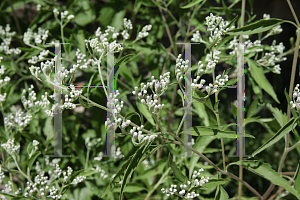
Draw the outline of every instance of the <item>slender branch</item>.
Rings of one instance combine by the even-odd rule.
[[[294,18],[296,22],[298,27],[300,28],[300,24],[295,12],[291,3],[290,0],[287,0],[287,2],[289,6]]]

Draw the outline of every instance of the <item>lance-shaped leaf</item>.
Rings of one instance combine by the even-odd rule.
[[[122,181],[121,190],[119,198],[119,200],[122,200],[123,195],[124,191],[125,188],[128,180],[131,176],[133,172],[137,166],[144,153],[146,152],[149,147],[151,143],[151,142],[146,143],[146,144],[141,146],[133,156],[131,159],[129,164],[126,170]]]
[[[296,189],[292,188],[289,182],[290,181],[288,181],[281,177],[282,176],[271,168],[270,164],[261,162],[262,161],[254,160],[243,160],[245,161],[240,161],[229,164],[228,166],[235,164],[236,165],[242,166],[252,172],[268,180],[274,184],[284,188],[285,189],[294,195],[299,199],[300,199],[300,193],[297,192]]]
[[[260,20],[250,24],[243,27],[227,31],[227,34],[232,35],[250,35],[260,33],[267,31],[271,29],[277,25],[279,25],[284,22],[288,22],[287,21],[279,19],[263,19],[261,20]]]
[[[177,166],[173,161],[171,154],[169,153],[168,159],[169,167],[171,167],[172,170],[174,175],[180,182],[185,183],[187,182],[187,177],[183,175]]]
[[[299,161],[296,172],[294,178],[294,187],[299,194],[300,194],[300,176],[299,171],[300,159]]]
[[[293,123],[295,122],[299,119],[297,118],[298,119],[291,118],[277,133],[264,144],[255,151],[252,155],[254,156],[258,154],[267,148],[271,146],[277,142],[288,133],[293,129],[294,129],[297,124]]]
[[[217,189],[217,191],[215,196],[215,200],[228,200],[229,197],[227,193],[223,188],[223,187],[219,185]]]
[[[269,82],[267,78],[265,76],[262,68],[258,66],[257,65],[255,61],[250,59],[246,57],[247,62],[251,70],[250,71],[251,75],[257,84],[263,89],[278,103],[280,103],[272,86]]]
[[[184,132],[181,132],[181,134],[186,133],[195,136],[211,136],[215,138],[229,138],[244,137],[248,137],[255,138],[254,136],[247,134],[236,134],[236,131],[225,131],[214,128],[212,128],[201,126],[195,126],[190,128]]]
[[[184,9],[187,9],[196,5],[203,1],[204,0],[193,0],[192,2],[180,8]]]

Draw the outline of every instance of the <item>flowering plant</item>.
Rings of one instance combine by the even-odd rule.
[[[254,195],[259,199],[267,199],[276,185],[280,188],[270,198],[277,196],[283,199],[300,198],[298,166],[293,163],[300,148],[300,138],[296,128],[299,123],[300,100],[299,83],[294,88],[294,79],[300,40],[300,26],[290,2],[288,2],[296,22],[272,18],[266,13],[261,20],[254,21],[254,17],[245,18],[245,0],[241,0],[242,8],[238,11],[232,9],[238,1],[221,2],[223,7],[212,7],[213,2],[220,5],[220,1],[152,1],[121,1],[117,3],[109,0],[104,6],[92,1],[69,1],[65,3],[53,1],[36,1],[26,4],[22,1],[0,3],[0,10],[12,16],[0,16],[1,20],[8,24],[0,24],[0,128],[1,154],[0,177],[0,199],[210,199],[249,198]],[[287,67],[288,55],[294,55],[289,93],[285,92],[285,99],[276,95],[275,88],[264,74],[281,76],[281,66]],[[297,38],[296,43],[291,37],[291,48],[287,51],[283,41],[268,41],[273,37],[281,34],[283,22],[295,25]],[[280,141],[285,136],[285,147],[276,173],[273,169],[275,159],[271,156],[261,157],[263,151],[279,156]],[[32,21],[25,21],[20,16],[28,5],[32,11]],[[270,104],[273,100],[278,103],[286,101],[288,109],[286,113]],[[255,116],[262,110],[269,110],[273,116]],[[254,153],[247,157],[242,149],[246,147]],[[271,182],[269,188],[257,183],[257,178],[263,183]],[[238,95],[229,93],[230,87],[237,88]],[[245,136],[251,146],[242,147]],[[237,153],[238,162],[228,156]],[[289,151],[293,158],[285,162]],[[237,191],[233,181],[240,183]],[[249,172],[258,175],[253,180]],[[248,115],[244,118],[244,104]],[[246,133],[242,133],[246,124]],[[286,168],[290,172],[282,172]],[[275,148],[275,153],[269,149]]]

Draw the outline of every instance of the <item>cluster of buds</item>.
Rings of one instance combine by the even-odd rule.
[[[39,62],[45,59],[45,57],[49,54],[49,50],[44,50],[37,56],[33,56],[30,60],[29,58],[28,63],[35,64],[38,62]]]
[[[153,75],[151,78],[151,82],[146,83],[148,84],[141,83],[141,91],[139,92],[137,87],[133,88],[136,89],[131,93],[135,95],[136,95],[151,113],[155,114],[161,110],[163,108],[164,104],[158,104],[158,97],[160,97],[167,89],[169,85],[170,81],[170,72],[166,72],[165,74],[161,75],[160,76],[160,80],[155,80]],[[154,94],[155,95],[147,95],[146,100],[144,98],[148,91],[147,90],[149,87]]]
[[[8,84],[10,80],[10,77],[7,76],[3,79],[1,79],[1,76],[4,75],[5,69],[6,69],[3,64],[2,66],[1,64],[0,69],[0,88],[2,88]],[[0,63],[1,61],[3,57],[0,57]]]
[[[124,40],[125,40],[129,39],[129,35],[128,30],[132,30],[133,27],[132,24],[131,20],[130,20],[126,18],[123,19],[124,23],[124,28],[126,29],[122,31],[121,35],[123,36]],[[113,35],[114,37],[114,34]]]
[[[146,143],[153,141],[157,136],[155,135],[146,136],[142,135],[142,130],[144,127],[142,124],[139,128],[133,127],[130,131],[131,134],[133,135],[132,140],[132,141],[135,146],[139,146]]]
[[[49,186],[48,186],[50,182],[48,179],[48,176],[44,176],[44,172],[43,171],[35,177],[34,182],[34,183],[27,182],[27,186],[25,194],[25,197],[30,197],[34,196],[41,197],[46,197],[49,192]]]
[[[184,61],[181,57],[183,56],[180,54],[179,54],[176,60],[175,73],[176,79],[178,82],[182,81],[183,77],[184,79],[185,73],[185,72],[188,68],[188,66],[189,60]]]
[[[90,64],[93,66],[97,65],[97,62],[93,59],[86,59],[86,55],[82,53],[81,53],[80,49],[77,49],[76,53],[77,63],[76,67],[78,64],[80,70],[81,69],[87,69]],[[73,68],[74,70],[74,66],[73,64]],[[73,74],[73,71],[72,72]]]
[[[216,65],[219,61],[220,57],[218,56],[221,52],[217,50],[215,50],[213,51],[208,54],[207,53],[206,60],[207,63],[205,72],[207,72],[211,70],[214,70],[216,66]]]
[[[15,145],[14,142],[14,138],[12,139],[8,139],[8,141],[7,142],[2,144],[2,146],[7,152],[9,154],[13,157],[18,154],[20,149],[20,145]]]
[[[5,28],[1,26],[0,27],[0,38],[1,38],[3,42],[1,42],[0,47],[0,52],[3,52],[8,55],[17,55],[21,53],[21,50],[16,48],[11,48],[9,47],[11,43],[12,39],[12,38],[16,33],[15,31],[11,32],[10,33],[10,29],[11,29],[9,24],[7,24]]]
[[[217,41],[215,45],[217,45],[221,40],[222,39],[221,36],[229,30],[229,26],[228,28],[229,23],[227,20],[226,23],[222,17],[220,17],[214,16],[211,12],[209,17],[208,15],[206,18],[206,25],[208,26],[207,29],[210,33],[209,41],[212,43],[212,42]]]
[[[74,18],[74,15],[73,14],[69,14],[69,12],[67,11],[63,11],[65,12],[61,12],[61,19],[62,21],[66,19],[66,23],[70,21],[70,20]],[[58,20],[57,17],[59,14],[59,12],[57,8],[54,8],[53,12],[56,19]]]
[[[186,192],[192,189],[190,188],[200,187],[207,183],[209,179],[209,177],[205,178],[203,175],[199,181],[197,178],[198,177],[199,177],[201,172],[204,171],[202,168],[197,171],[195,170],[192,176],[192,181],[187,181],[187,184],[181,184],[179,190],[175,189],[177,188],[177,185],[170,185],[172,186],[168,189],[161,188],[162,193],[166,193],[167,196],[174,195],[176,192],[185,199],[191,199],[195,198],[199,196],[200,195],[195,193],[195,192],[188,193]],[[190,189],[186,189],[189,185]]]
[[[32,115],[28,113],[24,113],[24,112],[20,110],[16,110],[16,112],[14,113],[10,113],[4,118],[4,122],[7,130],[13,131],[11,130],[21,131],[29,124],[32,118]]]
[[[148,36],[149,34],[148,30],[149,32],[152,28],[152,25],[150,24],[148,25],[147,25],[143,27],[141,32],[139,32],[137,37],[136,40],[138,40]]]
[[[38,110],[38,109],[43,108],[50,104],[50,103],[47,98],[48,93],[46,91],[45,94],[41,96],[41,100],[40,101],[36,101],[36,94],[34,90],[33,91],[34,87],[32,84],[28,90],[28,99],[26,99],[25,93],[26,95],[26,90],[24,89],[23,88],[21,100],[25,109],[33,109],[33,107]]]
[[[225,76],[220,75],[219,74],[216,78],[214,85],[217,86],[224,86],[225,84],[228,80],[228,75],[223,75]]]
[[[108,176],[104,170],[102,169],[101,168],[98,164],[94,166],[97,168],[91,168],[91,170],[98,171],[100,175],[101,179],[105,179],[109,177]],[[116,154],[118,155],[117,152]],[[118,148],[119,150],[119,147]]]
[[[76,108],[76,105],[73,103],[72,102],[76,100],[81,95],[82,91],[83,90],[76,90],[74,85],[70,85],[69,87],[71,88],[70,93],[65,95],[65,101],[63,105],[62,104],[62,109],[72,109]]]
[[[293,94],[293,99],[290,103],[292,109],[296,108],[296,112],[297,110],[299,113],[300,109],[300,92],[298,86],[299,88],[299,84],[298,83],[294,89]]]
[[[34,39],[35,44],[38,45],[45,44],[46,40],[48,37],[49,30],[41,29],[43,28],[38,28],[38,33],[33,33],[31,29],[29,28],[26,30],[28,31],[24,33],[24,35],[23,40],[25,44],[30,45],[31,40]]]

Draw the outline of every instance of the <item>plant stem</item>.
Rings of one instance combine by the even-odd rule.
[[[20,168],[17,161],[16,160],[15,156],[12,156],[13,159],[19,171],[29,182],[33,183],[30,177],[27,176]]]

